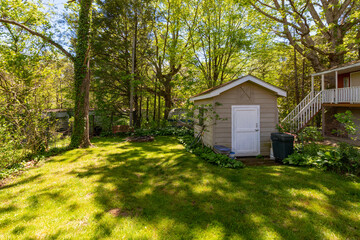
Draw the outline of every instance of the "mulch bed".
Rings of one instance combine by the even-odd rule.
[[[154,141],[154,137],[152,136],[130,136],[132,137],[127,137],[126,140],[128,142],[149,142]]]

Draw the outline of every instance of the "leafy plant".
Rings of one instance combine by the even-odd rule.
[[[193,135],[193,130],[185,127],[177,128],[179,127],[164,127],[166,128],[162,128],[144,129],[136,129],[133,134],[132,132],[131,134],[137,136],[144,136],[148,135],[155,136],[178,136]]]
[[[339,146],[332,148],[320,148],[319,145],[313,143],[311,144],[305,145],[297,148],[295,152],[287,158],[283,160],[283,163],[293,165],[315,167],[330,171],[349,174],[360,175],[360,154],[359,150],[355,147],[351,145],[344,143],[340,143]]]
[[[354,123],[353,119],[353,115],[351,111],[348,110],[344,113],[337,113],[334,115],[337,121],[344,125],[345,131],[340,129],[337,129],[333,131],[339,135],[343,135],[346,133],[350,135],[354,135],[358,133],[359,129],[357,125]],[[352,140],[356,140],[358,138],[356,137],[351,137]]]
[[[314,142],[318,142],[323,140],[323,137],[321,131],[317,127],[311,126],[309,126],[305,128],[298,134],[298,139],[299,139],[301,143],[307,142],[309,143]]]
[[[282,133],[291,132],[291,124],[287,122],[283,122],[281,123],[276,125],[276,128],[279,133]]]
[[[199,141],[203,142],[203,139],[202,139],[204,132],[208,131],[208,127],[215,125],[217,120],[225,120],[224,118],[220,118],[219,114],[216,113],[215,109],[217,106],[221,106],[222,104],[218,102],[215,102],[215,105],[211,104],[204,104],[196,105],[192,102],[187,102],[187,117],[193,119],[195,126],[196,124],[199,128],[196,138],[198,142]]]
[[[294,165],[303,166],[308,165],[307,160],[309,156],[298,152],[295,152],[283,160],[284,165],[285,164]]]
[[[196,141],[196,139],[191,135],[186,135],[178,138],[180,142],[184,145],[186,150],[193,153],[202,159],[212,164],[227,168],[243,168],[244,164],[240,161],[230,158],[228,156],[221,154],[217,154],[211,149],[207,147]]]

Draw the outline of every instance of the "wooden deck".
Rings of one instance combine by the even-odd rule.
[[[322,105],[326,107],[352,107],[359,108],[360,106],[360,104],[348,103],[337,103],[339,104],[331,103],[323,103]]]

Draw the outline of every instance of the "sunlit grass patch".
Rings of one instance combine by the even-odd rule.
[[[220,168],[206,163],[195,156],[185,151],[175,138],[165,137],[157,137],[154,142],[142,143],[128,143],[119,138],[93,138],[94,148],[72,150],[52,158],[40,167],[30,169],[20,176],[10,181],[0,189],[0,239],[97,239],[101,238],[116,239],[337,239],[360,239],[360,181],[312,169],[283,166],[246,168],[237,170]]]

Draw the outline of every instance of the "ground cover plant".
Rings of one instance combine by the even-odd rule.
[[[316,167],[322,169],[332,171],[343,174],[360,175],[360,154],[359,150],[355,147],[349,144],[345,143],[339,143],[339,145],[335,147],[325,147],[319,144],[312,143],[307,145],[300,145],[296,147],[296,151],[291,155],[287,158],[283,160],[283,163],[293,165]]]
[[[209,164],[190,153],[173,137],[156,137],[154,142],[138,143],[129,143],[120,138],[93,138],[94,147],[87,149],[75,149],[56,156],[15,178],[7,180],[0,190],[0,239],[192,239],[360,239],[360,180],[356,179],[314,169],[287,166],[253,167],[238,169],[222,168]]]
[[[333,147],[322,145],[320,141],[324,140],[319,130],[315,127],[307,127],[298,134],[298,143],[295,144],[295,149],[294,153],[283,160],[283,163],[293,165],[314,167],[343,174],[360,176],[360,152],[358,148],[347,143],[342,142]],[[337,115],[337,118],[344,119],[340,122],[344,123],[347,134],[354,134],[358,130],[354,127],[354,123],[351,119],[351,111],[344,114]]]
[[[242,168],[245,166],[244,165],[241,161],[233,159],[226,155],[220,154],[215,153],[212,149],[208,147],[203,144],[197,139],[191,135],[183,135],[185,136],[178,137],[179,141],[184,145],[186,150],[196,155],[207,162],[221,167],[230,168]]]
[[[0,148],[0,180],[4,178],[10,177],[12,174],[16,174],[27,168],[35,165],[39,162],[47,158],[48,157],[57,155],[61,153],[65,152],[70,149],[68,146],[70,142],[69,136],[64,138],[54,139],[53,141],[49,142],[49,146],[47,150],[33,153],[29,153],[24,156],[22,148],[14,147],[15,148],[10,150],[7,148]],[[11,145],[13,141],[9,141],[6,145]]]

